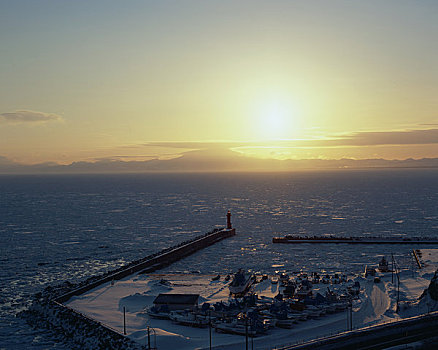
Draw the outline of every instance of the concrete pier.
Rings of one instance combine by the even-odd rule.
[[[117,350],[136,349],[144,349],[145,347],[128,338],[118,331],[85,315],[68,307],[64,304],[74,296],[78,296],[101,285],[115,280],[119,280],[132,274],[142,272],[146,273],[155,271],[224,239],[236,235],[236,230],[231,227],[230,216],[228,211],[227,220],[227,228],[217,229],[174,246],[132,262],[111,272],[107,272],[99,276],[92,276],[82,283],[73,284],[67,281],[60,285],[47,287],[43,292],[38,293],[34,296],[32,304],[27,311],[22,312],[22,317],[27,319],[29,323],[57,330],[68,340],[75,339],[75,344],[86,345],[90,337],[95,344],[95,348],[109,348]]]
[[[222,229],[205,234],[204,236],[198,237],[186,243],[157,254],[149,258],[141,259],[139,263],[127,266],[127,267],[81,287],[70,291],[66,294],[62,295],[55,299],[56,302],[62,304],[69,300],[71,297],[80,295],[105,283],[110,282],[113,280],[119,280],[134,273],[141,272],[149,273],[169,265],[174,262],[194,253],[221,240],[235,235],[236,233],[235,228],[229,229]]]
[[[438,239],[418,238],[401,238],[399,239],[395,238],[373,237],[315,237],[286,236],[284,237],[273,237],[272,242],[275,243],[298,244],[302,243],[323,244],[412,244],[431,244],[438,245]]]

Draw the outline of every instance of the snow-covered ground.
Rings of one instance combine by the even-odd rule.
[[[228,300],[229,295],[228,282],[224,280],[224,276],[218,281],[212,281],[213,275],[185,274],[152,274],[150,275],[138,275],[116,282],[112,285],[108,283],[81,296],[72,298],[67,305],[119,331],[123,331],[123,306],[126,310],[126,328],[128,336],[146,345],[147,339],[147,326],[153,327],[157,334],[156,341],[160,349],[180,349],[209,348],[209,329],[192,328],[175,324],[170,321],[149,318],[143,308],[152,306],[153,301],[159,293],[200,293],[200,303],[207,301],[211,303]],[[267,347],[273,343],[274,339],[280,343],[289,343],[295,339],[313,338],[315,332],[326,334],[345,330],[346,324],[346,313],[324,316],[321,320],[310,320],[296,325],[292,330],[276,329],[271,330],[268,335],[253,339],[254,343],[259,347],[263,345]],[[213,331],[212,339],[214,346],[226,346],[226,348],[240,348],[245,340],[243,336],[218,333]],[[254,286],[259,296],[274,297],[278,292],[279,284],[272,284],[268,279]],[[169,286],[159,282],[163,279],[170,281]]]
[[[228,283],[222,274],[220,281],[212,281],[213,275],[191,273],[179,274],[167,274],[134,275],[114,283],[107,283],[83,295],[72,298],[67,305],[119,331],[123,332],[123,306],[126,310],[126,329],[129,337],[143,344],[147,344],[147,326],[152,327],[156,333],[156,342],[160,349],[180,349],[209,348],[209,328],[193,328],[176,324],[170,321],[150,318],[144,309],[152,305],[154,299],[160,293],[198,293],[201,297],[198,303],[209,302],[227,301],[229,296]],[[360,299],[353,301],[353,327],[356,328],[377,323],[388,322],[426,312],[436,306],[423,300],[419,302],[418,298],[427,287],[438,265],[438,249],[422,249],[422,260],[425,266],[420,270],[413,264],[414,270],[401,270],[399,291],[400,309],[397,313],[397,287],[395,274],[378,272],[381,282],[376,284],[373,277],[366,278],[359,274],[347,276],[361,283]],[[251,340],[257,348],[267,348],[292,343],[347,330],[347,312],[345,311],[316,319],[300,322],[291,329],[273,328],[266,335],[257,337]],[[212,343],[215,348],[240,349],[245,341],[243,336],[218,333],[212,331]],[[268,279],[254,286],[254,291],[260,296],[274,297],[279,291],[279,284],[272,284]],[[324,294],[327,284],[316,284],[312,290]],[[331,285],[331,289],[343,289],[342,285]],[[170,283],[162,283],[163,279]]]

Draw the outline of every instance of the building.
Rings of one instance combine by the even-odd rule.
[[[157,307],[167,306],[170,311],[175,310],[179,310],[190,309],[192,310],[198,307],[199,294],[159,294],[155,299],[153,303]]]

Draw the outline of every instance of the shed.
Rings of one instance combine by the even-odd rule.
[[[175,310],[194,309],[198,307],[199,294],[159,294],[153,302],[156,307],[160,307],[165,305],[171,310]]]

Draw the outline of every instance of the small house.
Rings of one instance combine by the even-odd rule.
[[[167,306],[170,311],[177,310],[181,310],[190,309],[192,310],[198,307],[199,294],[159,294],[152,303],[157,307]]]

